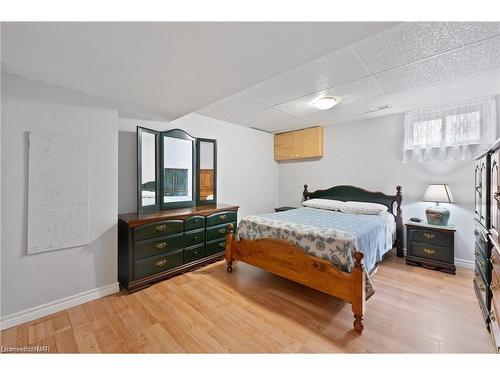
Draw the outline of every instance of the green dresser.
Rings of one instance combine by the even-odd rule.
[[[424,223],[406,223],[407,243],[407,248],[406,263],[412,265],[417,265],[432,269],[434,269],[449,273],[455,274],[456,269],[454,263],[454,240],[455,228],[451,226],[437,226]]]
[[[160,211],[146,215],[130,214],[119,215],[119,234],[118,273],[120,285],[130,293],[146,287],[152,283],[201,266],[223,258],[225,250],[225,239],[230,223],[236,228],[238,206],[219,204],[215,206],[199,206],[187,208]]]

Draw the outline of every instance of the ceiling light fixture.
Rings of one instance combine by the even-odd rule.
[[[331,97],[323,97],[317,99],[310,104],[321,110],[324,110],[329,109],[335,106],[338,102],[337,98]]]

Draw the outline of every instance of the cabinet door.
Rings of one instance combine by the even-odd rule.
[[[481,158],[481,202],[480,221],[486,228],[487,200],[488,188],[488,183],[487,176],[489,172],[487,169],[486,155],[485,157]]]
[[[490,230],[492,235],[495,239],[499,239],[499,235],[500,215],[499,203],[500,197],[500,175],[499,171],[500,155],[499,151],[498,151],[491,155],[491,167],[490,180],[491,186],[490,191],[491,197],[490,201],[491,203],[490,212],[491,210],[490,225]]]
[[[275,160],[286,160],[294,158],[294,143],[295,139],[294,132],[284,133],[275,135],[274,140],[275,144],[274,145],[275,156]]]
[[[319,127],[313,127],[294,132],[295,139],[294,144],[294,157],[299,158],[321,157],[323,154],[323,128]]]
[[[475,196],[474,200],[475,204],[474,206],[475,218],[479,221],[480,221],[481,215],[481,192],[482,188],[481,185],[482,181],[481,176],[481,162],[482,161],[478,160],[475,165],[474,174],[474,182]]]

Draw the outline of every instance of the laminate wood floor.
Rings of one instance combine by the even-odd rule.
[[[335,353],[348,352],[402,353],[473,352],[492,352],[492,346],[472,287],[473,271],[458,268],[456,276],[407,265],[392,253],[382,263],[373,278],[376,291],[367,303],[364,334],[358,335],[352,329],[353,318],[350,305],[324,294],[240,262],[235,265],[233,274],[226,273],[225,262],[218,262],[195,271],[166,280],[134,294],[119,293],[80,305],[63,311],[1,332],[1,345],[9,347],[38,346],[49,346],[51,352],[95,352],[192,353],[319,352]]]

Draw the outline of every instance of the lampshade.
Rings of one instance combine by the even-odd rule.
[[[430,184],[425,192],[422,200],[424,201],[440,203],[454,203],[452,195],[448,185],[444,184]]]

